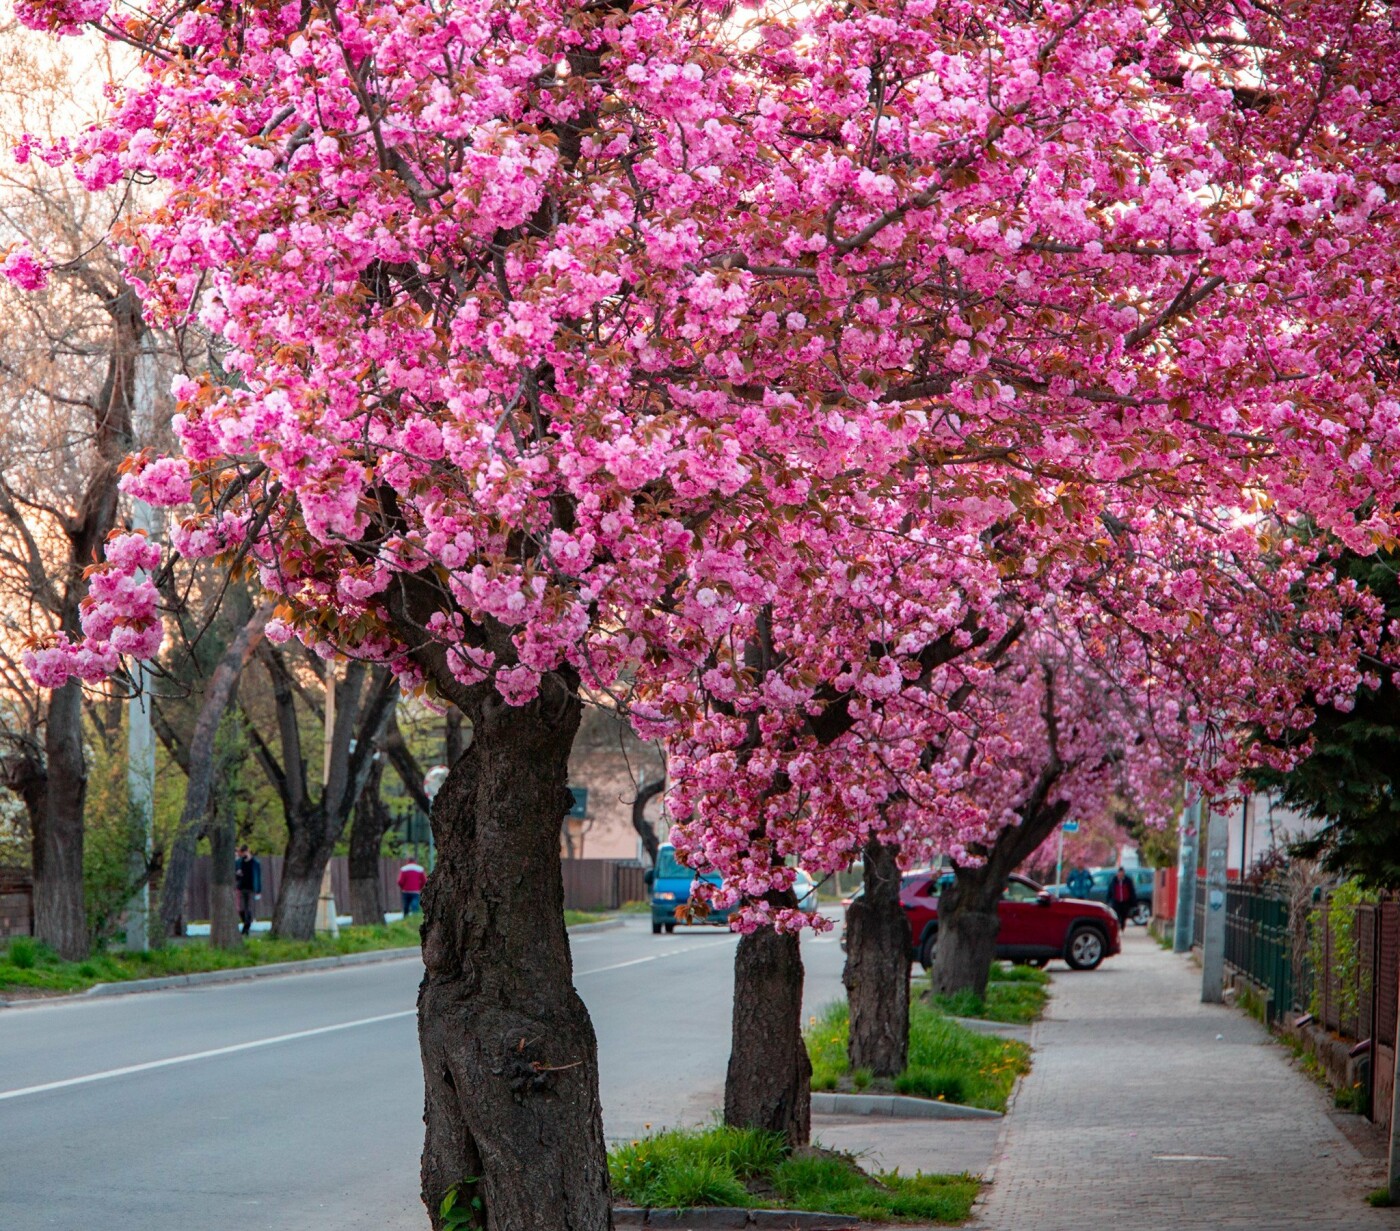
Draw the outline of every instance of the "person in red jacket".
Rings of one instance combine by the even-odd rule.
[[[426,880],[426,872],[412,857],[407,857],[404,862],[397,879],[402,899],[402,911],[404,918],[419,912],[420,895]]]
[[[1108,884],[1108,903],[1118,916],[1120,928],[1125,928],[1137,902],[1136,888],[1131,878],[1127,878],[1124,867],[1119,866],[1113,879]]]

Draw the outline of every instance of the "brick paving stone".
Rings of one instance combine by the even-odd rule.
[[[1007,1117],[993,1184],[972,1223],[980,1231],[1071,1231],[1120,1226],[1182,1231],[1248,1228],[1269,1231],[1400,1231],[1400,1211],[1372,1209],[1363,1198],[1384,1179],[1377,1160],[1364,1157],[1331,1121],[1326,1094],[1290,1064],[1286,1050],[1269,1041],[1262,1027],[1237,1009],[1200,1004],[1200,969],[1134,929],[1125,940],[1125,952],[1091,973],[1057,973],[1046,1017],[1036,1028],[1034,1065]]]

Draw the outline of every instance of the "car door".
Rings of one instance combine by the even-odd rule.
[[[1046,918],[1050,912],[1039,900],[1039,885],[1013,876],[1005,887],[998,905],[999,927],[997,946],[998,957],[1015,958],[1034,956],[1048,945],[1043,936]]]

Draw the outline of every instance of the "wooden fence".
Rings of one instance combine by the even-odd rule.
[[[0,938],[32,935],[34,931],[33,898],[32,880],[27,869],[12,867],[0,867]]]

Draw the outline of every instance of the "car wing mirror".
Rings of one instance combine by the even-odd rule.
[[[649,889],[653,887],[655,879],[655,871],[652,869],[647,869],[644,874],[644,884]]]
[[[1048,889],[1041,889],[1036,896],[1036,900],[1039,905],[1046,906],[1051,905],[1053,901],[1053,896]]]

